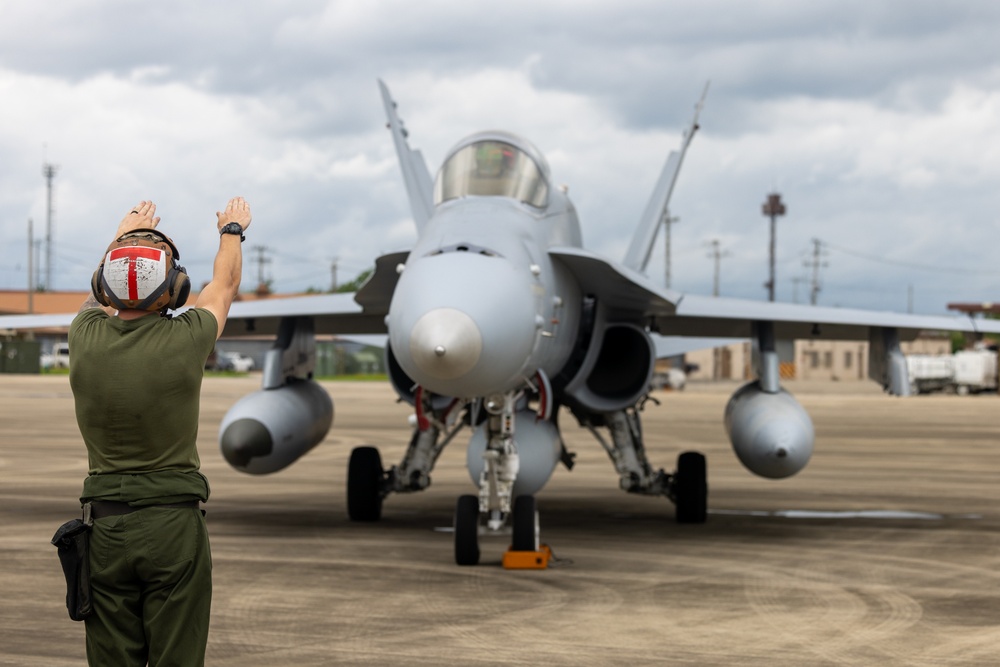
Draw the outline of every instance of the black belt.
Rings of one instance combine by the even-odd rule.
[[[96,520],[97,519],[127,514],[140,510],[152,507],[161,508],[198,508],[200,501],[194,500],[176,503],[140,506],[132,506],[125,502],[111,501],[93,501],[90,503],[91,507],[91,517]]]

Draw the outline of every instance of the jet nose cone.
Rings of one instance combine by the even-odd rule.
[[[525,263],[468,252],[457,251],[419,257],[409,261],[396,286],[389,309],[388,324],[390,344],[400,367],[415,384],[442,396],[470,398],[508,390],[523,383],[523,377],[531,375],[532,352],[538,335],[536,308],[539,296],[534,277]]]
[[[411,332],[409,345],[411,358],[424,374],[440,380],[450,380],[460,377],[470,371],[480,359],[483,346],[482,335],[474,320],[464,312],[453,308],[437,308],[426,313],[417,320]]]

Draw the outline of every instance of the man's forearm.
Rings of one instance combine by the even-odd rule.
[[[217,282],[220,286],[229,291],[234,297],[240,288],[242,273],[242,251],[240,237],[229,234],[225,234],[220,237],[220,246],[213,265],[213,282]]]

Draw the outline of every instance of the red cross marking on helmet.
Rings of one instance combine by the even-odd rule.
[[[111,261],[127,259],[128,263],[128,285],[129,299],[134,300],[138,299],[137,269],[137,260],[141,258],[157,261],[161,260],[163,255],[163,251],[158,249],[140,246],[118,248],[111,251],[110,256]]]

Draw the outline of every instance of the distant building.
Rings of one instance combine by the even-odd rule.
[[[798,340],[790,342],[778,342],[781,375],[783,379],[846,381],[868,380],[868,341]],[[748,341],[741,341],[724,347],[693,352],[686,355],[686,363],[689,367],[698,366],[688,374],[688,380],[748,380],[753,378],[752,359],[752,344]],[[946,355],[951,353],[951,339],[947,334],[932,333],[923,335],[912,341],[900,343],[904,354]]]

